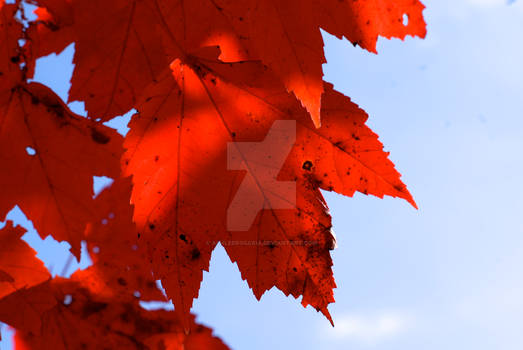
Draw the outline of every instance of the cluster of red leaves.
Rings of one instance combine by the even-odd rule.
[[[332,322],[326,306],[334,301],[330,251],[335,245],[330,216],[320,189],[351,196],[357,191],[381,197],[385,195],[403,198],[416,205],[375,134],[365,125],[367,114],[322,80],[323,46],[320,28],[373,52],[378,37],[425,36],[422,4],[417,0],[165,0],[30,0],[36,6],[37,20],[25,22],[24,4],[19,0],[12,4],[0,3],[0,220],[17,204],[42,236],[71,243],[71,253],[79,258],[81,241],[85,241],[94,264],[66,279],[52,278],[30,247],[20,239],[24,230],[9,223],[0,233],[0,320],[16,328],[17,349],[223,349],[227,347],[204,327],[196,324],[190,310],[217,242],[274,242],[270,244],[223,244],[258,299],[273,286],[322,312]],[[227,229],[227,208],[246,175],[256,179],[257,173],[227,169],[227,151],[229,142],[262,142],[275,120],[295,121],[297,137],[277,179],[296,182],[294,209],[273,209],[269,188],[254,180],[251,190],[261,194],[266,202],[248,232],[235,232]],[[73,42],[75,46],[74,69],[68,101],[84,101],[88,117],[75,115],[48,87],[27,81],[33,76],[36,58],[60,52]],[[137,300],[165,300],[164,294],[155,286],[160,279],[176,311],[143,311]],[[138,111],[131,120],[129,134],[123,137],[102,123],[133,109]],[[93,199],[93,176],[106,176],[115,180],[112,186]]]

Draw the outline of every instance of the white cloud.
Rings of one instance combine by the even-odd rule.
[[[411,318],[404,314],[397,312],[384,311],[373,315],[361,315],[351,314],[335,317],[335,326],[323,333],[328,336],[339,339],[350,339],[358,342],[367,343],[376,343],[386,339],[397,336],[407,331],[411,322]]]

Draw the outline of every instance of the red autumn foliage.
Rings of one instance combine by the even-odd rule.
[[[9,222],[0,232],[0,320],[16,329],[16,349],[227,349],[211,330],[195,323],[190,311],[214,248],[220,241],[258,299],[272,286],[323,313],[332,322],[328,309],[335,288],[330,252],[335,246],[328,209],[320,189],[351,196],[357,191],[370,195],[400,197],[417,206],[377,137],[366,125],[367,113],[322,80],[323,46],[320,28],[375,53],[378,36],[403,39],[407,35],[425,37],[424,6],[417,0],[196,0],[187,2],[171,0],[30,0],[37,7],[35,21],[25,21],[25,2],[18,0],[13,4],[0,1],[0,220],[17,204],[42,236],[70,243],[72,253],[79,259],[81,241],[85,241],[94,265],[67,278],[53,278],[21,237],[25,231]],[[69,101],[84,101],[88,117],[76,116],[50,88],[30,81],[38,58],[59,52],[74,42],[75,54]],[[102,123],[136,108],[137,112],[129,124],[130,132],[124,137]],[[167,300],[172,300],[175,311],[148,311],[141,308],[138,301]],[[268,143],[269,136],[279,135],[275,125],[293,126],[288,150],[283,141]],[[93,199],[93,176],[108,176],[115,182]],[[249,208],[259,206],[245,230],[230,225],[232,220],[246,220]],[[267,180],[268,173],[291,193],[292,197],[275,192],[274,183]],[[281,157],[281,165],[274,169],[274,155]],[[251,158],[256,147],[266,152]],[[230,218],[231,208],[239,209],[239,214]],[[156,287],[160,279],[166,294]]]

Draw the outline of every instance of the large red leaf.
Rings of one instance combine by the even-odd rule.
[[[310,304],[328,316],[327,305],[333,301],[332,290],[335,285],[332,276],[329,251],[334,245],[329,215],[319,189],[333,190],[349,196],[358,191],[368,194],[397,196],[414,203],[375,135],[364,124],[367,115],[346,98],[326,84],[322,112],[325,122],[320,129],[315,128],[308,115],[285,89],[261,64],[254,62],[227,64],[214,60],[207,54],[203,57],[190,57],[187,63],[176,62],[172,65],[173,75],[166,72],[161,80],[147,89],[144,99],[138,104],[139,113],[133,117],[130,132],[125,140],[124,173],[133,175],[134,187],[132,199],[135,206],[135,219],[149,246],[156,274],[163,282],[177,309],[186,313],[197,295],[203,270],[207,269],[211,251],[220,239],[258,298],[267,290],[274,286],[296,297],[303,295],[303,305]],[[277,195],[271,194],[274,189],[263,185],[263,167],[257,172],[250,171],[263,159],[244,157],[246,176],[236,170],[228,170],[228,142],[263,141],[275,122],[284,120],[295,122],[296,140],[278,177],[280,181],[296,181],[296,198],[286,198],[295,208],[278,210]],[[250,207],[249,201],[261,194],[263,208],[252,225],[239,232],[227,225],[227,211],[243,180],[248,177],[252,178],[250,194],[242,205]]]

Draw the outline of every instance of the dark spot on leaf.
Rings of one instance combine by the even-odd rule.
[[[82,310],[82,314],[83,318],[86,318],[107,308],[108,304],[107,303],[90,301],[85,304]]]
[[[20,57],[16,56],[14,56],[10,58],[10,60],[12,63],[16,63],[15,64],[20,62]]]
[[[52,103],[54,104],[49,104],[47,110],[48,112],[53,113],[58,117],[61,118],[63,118],[65,113],[63,108],[61,104],[57,103]]]
[[[126,286],[127,285],[127,281],[121,277],[120,276],[117,280],[118,284],[122,286]]]
[[[194,248],[191,252],[191,259],[193,260],[197,260],[201,255],[200,251],[196,248]]]
[[[58,25],[52,22],[48,21],[47,21],[43,23],[45,24],[44,25],[50,29],[50,30],[54,32],[59,30],[61,28]]]
[[[180,234],[179,237],[180,239],[187,243],[188,243],[186,236],[184,234]]]
[[[404,192],[404,186],[402,185],[395,185],[394,188],[395,189],[398,191],[402,192],[403,190]]]
[[[302,168],[305,170],[310,171],[313,165],[311,161],[308,160],[303,163]]]
[[[120,319],[125,323],[129,323],[130,320],[129,315],[127,312],[125,312],[120,315]]]
[[[151,223],[150,222],[149,227],[152,231],[153,230],[155,229],[155,225]]]
[[[91,128],[91,136],[93,140],[97,143],[102,144],[106,144],[110,141],[110,137],[106,135],[94,128]]]

